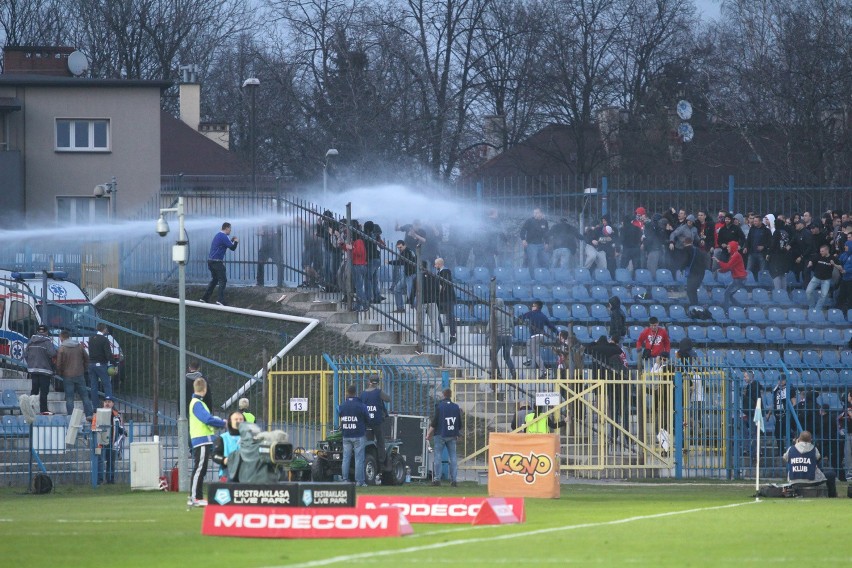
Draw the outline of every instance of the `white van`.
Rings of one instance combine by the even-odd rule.
[[[41,323],[46,324],[58,347],[58,335],[64,328],[88,350],[88,338],[96,333],[97,313],[94,306],[82,290],[75,283],[65,280],[67,273],[56,271],[46,271],[39,273],[0,269],[0,355],[8,357],[15,363],[20,363],[23,358],[25,345]],[[120,366],[123,357],[118,343],[110,336],[110,341],[115,364]]]

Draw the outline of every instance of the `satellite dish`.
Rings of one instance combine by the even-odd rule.
[[[676,108],[677,114],[681,120],[688,120],[691,118],[693,111],[691,103],[685,100],[680,100],[677,104]]]
[[[684,142],[690,142],[694,137],[694,131],[692,126],[688,122],[684,122],[679,125],[678,129],[678,133]]]
[[[69,70],[74,76],[78,77],[85,73],[88,70],[89,64],[88,58],[81,51],[75,51],[68,55],[67,65]]]

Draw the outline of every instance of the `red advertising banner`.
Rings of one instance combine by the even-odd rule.
[[[487,498],[483,497],[447,497],[363,495],[357,497],[358,509],[371,510],[389,508],[398,508],[410,523],[432,524],[436,523],[449,524],[471,524],[477,516]],[[523,498],[506,498],[504,503],[520,522],[525,521],[524,504]]]
[[[401,536],[400,510],[395,508],[369,509],[360,508],[306,508],[208,505],[205,509],[202,527],[202,535],[266,538],[355,538]]]
[[[475,525],[491,525],[516,524],[520,522],[519,518],[515,513],[512,506],[509,505],[506,498],[489,498],[484,501],[478,514],[472,524]]]

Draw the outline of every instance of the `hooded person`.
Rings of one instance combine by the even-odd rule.
[[[729,255],[729,261],[722,261],[715,257],[713,258],[719,265],[719,272],[731,272],[733,279],[724,292],[724,307],[726,308],[732,305],[740,305],[734,298],[734,294],[741,289],[745,289],[747,274],[742,256],[739,252],[739,246],[738,242],[733,240],[728,242],[727,248]]]
[[[767,255],[767,268],[773,280],[773,288],[777,290],[786,290],[786,275],[792,267],[792,251],[791,235],[783,221],[778,219],[772,214],[767,214],[764,218],[764,222],[771,234]]]
[[[56,356],[57,352],[46,325],[38,325],[36,332],[29,340],[24,351],[24,358],[29,376],[32,382],[31,395],[39,395],[40,414],[49,414],[48,405],[48,396],[51,380],[54,372],[52,359]]]
[[[616,296],[612,296],[607,303],[607,308],[609,309],[610,313],[609,336],[625,337],[627,335],[626,316],[621,304],[620,298]]]
[[[634,224],[632,217],[625,215],[620,232],[620,240],[622,249],[619,264],[620,268],[629,268],[631,263],[633,269],[641,268],[641,248],[643,237],[643,233],[642,226],[638,226]]]
[[[214,448],[212,456],[212,461],[219,465],[218,475],[221,482],[227,482],[230,478],[227,467],[230,455],[238,450],[240,446],[240,436],[239,427],[245,420],[243,413],[239,411],[234,411],[228,416],[226,431],[219,436],[214,444]]]

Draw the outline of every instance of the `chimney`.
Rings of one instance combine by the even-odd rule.
[[[224,123],[204,122],[199,124],[199,132],[209,139],[215,142],[227,150],[230,150],[229,141],[229,123]]]
[[[181,83],[179,89],[180,119],[194,130],[198,132],[200,121],[200,85],[198,82],[198,65],[184,65],[179,67],[181,74]]]
[[[76,50],[71,47],[21,46],[7,46],[3,48],[4,58],[4,74],[22,74],[56,76],[69,77],[73,76],[68,67],[68,56]]]

